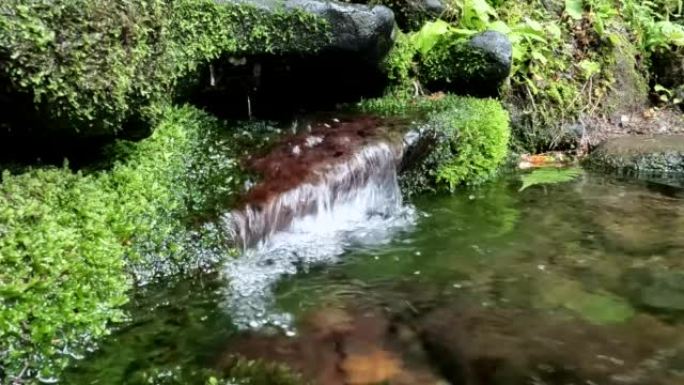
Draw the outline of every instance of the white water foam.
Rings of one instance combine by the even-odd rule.
[[[240,257],[228,263],[224,270],[228,283],[228,306],[238,327],[258,328],[268,324],[288,329],[292,318],[287,314],[279,314],[273,310],[273,288],[281,277],[295,274],[313,265],[336,263],[349,247],[388,243],[397,232],[409,228],[414,224],[416,215],[412,207],[403,205],[397,178],[397,166],[402,150],[381,142],[364,146],[346,161],[334,164],[319,171],[318,182],[303,184],[274,198],[264,206],[247,208],[232,213],[225,218],[236,237],[246,245],[253,243],[255,237],[261,237],[255,246],[246,248]]]

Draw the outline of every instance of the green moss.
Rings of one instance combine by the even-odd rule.
[[[0,365],[7,376],[22,374],[27,378],[55,376],[68,361],[70,354],[79,354],[96,339],[107,333],[109,323],[121,320],[123,316],[119,308],[127,299],[126,293],[137,279],[147,280],[157,275],[178,273],[202,264],[204,253],[194,252],[192,233],[188,228],[187,219],[222,207],[218,202],[229,204],[245,181],[237,159],[243,149],[236,144],[257,146],[260,141],[256,132],[229,128],[196,109],[184,107],[164,109],[164,118],[151,137],[138,143],[120,142],[111,146],[112,162],[110,168],[85,172],[74,172],[67,167],[30,169],[18,174],[3,173],[0,188],[0,339]]]
[[[411,86],[411,81],[415,72],[414,58],[416,54],[416,50],[412,43],[410,36],[396,29],[396,36],[394,46],[383,61],[382,65],[390,81],[396,86],[407,88]]]
[[[448,139],[442,146],[448,146],[452,156],[437,166],[436,181],[452,190],[459,185],[466,184],[470,185],[482,183],[491,177],[502,163],[506,157],[510,135],[508,114],[497,101],[489,99],[475,99],[469,98],[464,100],[461,105],[433,115],[429,123],[441,128]]]
[[[429,97],[412,98],[399,91],[382,98],[362,101],[359,105],[360,111],[385,116],[410,116],[425,120],[418,128],[422,131],[431,131],[434,135],[434,148],[420,164],[414,165],[401,176],[402,190],[409,196],[422,192],[444,189],[452,190],[458,186],[479,184],[489,179],[503,162],[507,154],[510,132],[508,114],[498,101],[491,99],[481,99],[451,95],[436,95]]]
[[[249,6],[232,3],[218,3],[212,0],[181,0],[175,1],[149,0],[8,0],[0,3],[0,87],[0,93],[10,92],[10,100],[36,106],[31,115],[39,114],[41,118],[34,121],[35,127],[25,127],[37,132],[58,131],[62,134],[108,136],[139,130],[155,115],[155,106],[169,101],[175,82],[202,64],[223,54],[266,53],[288,50],[314,50],[328,38],[326,26],[315,16],[299,11],[276,11],[272,13]]]
[[[442,111],[462,104],[464,100],[470,99],[450,94],[435,94],[434,96],[422,97],[415,97],[402,89],[392,89],[384,97],[373,99],[366,99],[357,104],[357,108],[362,112],[386,117],[395,116],[420,116],[424,117],[430,113]]]
[[[420,65],[420,78],[425,84],[436,83],[434,82],[447,84],[457,83],[463,79],[467,79],[471,80],[478,79],[481,74],[486,72],[488,61],[486,55],[479,50],[468,46],[468,40],[455,34],[448,33],[441,36],[436,43],[434,47],[421,56]]]

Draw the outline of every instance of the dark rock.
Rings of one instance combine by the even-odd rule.
[[[370,6],[318,0],[231,0],[249,4],[274,12],[298,9],[317,15],[327,21],[330,39],[316,50],[255,54],[244,57],[220,57],[201,74],[199,84],[189,97],[192,101],[205,107],[218,116],[244,118],[248,115],[267,118],[288,118],[303,111],[334,109],[339,103],[352,103],[361,99],[381,96],[388,80],[379,65],[393,44],[394,16],[389,8],[382,6]]]
[[[273,12],[279,12],[283,10],[302,10],[322,18],[328,23],[330,38],[329,43],[319,48],[324,51],[335,51],[362,55],[358,57],[370,61],[377,61],[383,58],[389,51],[393,42],[393,32],[395,25],[393,12],[388,8],[381,5],[371,6],[323,0],[227,0],[232,2],[238,2],[242,4],[249,4]],[[226,0],[218,0],[225,3]]]
[[[443,128],[435,126],[434,122],[428,122],[413,128],[404,135],[404,150],[399,170],[399,183],[404,197],[410,197],[422,193],[436,191],[435,178],[435,173],[441,163],[452,156],[448,138]]]
[[[684,49],[679,47],[666,50],[655,52],[652,59],[652,69],[655,82],[667,88],[676,89],[681,89],[684,85]]]
[[[382,4],[393,10],[397,24],[402,30],[419,30],[425,22],[437,18],[441,15],[446,12],[447,8],[442,0],[381,0],[377,2]]]
[[[421,78],[431,91],[443,90],[477,96],[493,96],[498,94],[500,88],[508,77],[510,73],[512,64],[512,45],[509,39],[504,34],[494,31],[486,31],[475,35],[467,42],[458,41],[451,36],[444,36],[432,50],[422,57],[420,68]]]
[[[670,384],[674,376],[663,373],[649,373],[644,369],[648,363],[660,354],[662,346],[677,347],[681,342],[676,329],[649,317],[638,318],[625,325],[603,326],[537,312],[511,309],[490,309],[474,306],[456,304],[438,309],[421,317],[417,327],[432,361],[452,384],[483,385],[521,385],[533,383],[556,384],[583,384],[587,383],[614,384]]]
[[[590,155],[586,162],[589,166],[600,169],[616,170],[628,174],[651,173],[684,173],[684,135],[650,135],[648,136],[628,136],[609,139],[600,144]]]
[[[500,81],[504,80],[510,73],[512,62],[512,45],[509,39],[502,33],[494,31],[486,31],[472,36],[468,46],[485,54],[489,60],[487,68],[489,77],[494,77]]]
[[[631,298],[635,303],[648,308],[671,312],[675,311],[679,312],[684,311],[684,272],[678,271],[652,271],[644,269],[637,269],[627,272],[623,278],[626,287],[629,288]]]
[[[362,55],[366,60],[375,61],[382,59],[389,51],[393,42],[392,35],[394,28],[394,14],[390,9],[384,6],[375,6],[371,7],[363,5],[339,3],[331,1],[309,0],[289,0],[285,2],[287,8],[303,9],[321,17],[329,22],[332,38],[330,46],[323,49],[338,50]]]

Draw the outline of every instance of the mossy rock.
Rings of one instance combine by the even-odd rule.
[[[458,186],[479,184],[492,177],[507,155],[510,134],[508,114],[498,101],[491,99],[481,99],[451,95],[439,95],[432,97],[414,99],[389,96],[385,98],[363,102],[362,110],[386,115],[399,114],[419,116],[423,121],[405,136],[406,148],[400,171],[400,184],[405,195],[409,196],[429,191],[452,190]]]
[[[511,72],[512,60],[512,46],[510,40],[503,34],[493,31],[486,31],[475,35],[469,39],[459,39],[451,34],[443,34],[434,47],[420,57],[419,64],[419,76],[422,82],[432,91],[448,91],[463,94],[478,96],[493,96],[498,94],[500,88]]]
[[[616,171],[628,174],[651,173],[684,173],[684,135],[655,135],[653,136],[628,136],[609,139],[600,144],[590,155],[585,162],[589,167],[599,169]]]
[[[325,23],[315,15],[299,10],[268,12],[247,4],[219,3],[212,0],[182,0],[170,2],[159,0],[8,0],[0,3],[0,98],[4,112],[0,118],[0,136],[112,137],[139,138],[151,134],[150,124],[159,115],[160,107],[170,102],[176,82],[210,60],[227,53],[241,54],[315,50],[329,39]]]

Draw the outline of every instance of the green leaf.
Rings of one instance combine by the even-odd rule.
[[[565,0],[565,11],[568,16],[575,20],[581,20],[583,16],[583,0]]]
[[[582,71],[583,76],[587,79],[600,72],[601,68],[600,63],[590,60],[586,59],[577,64]]]
[[[445,34],[450,31],[450,25],[446,22],[442,20],[437,20],[432,22],[428,22],[416,33],[411,37],[412,43],[421,54],[425,54],[432,49],[441,37]]]
[[[490,30],[499,32],[507,35],[512,32],[512,30],[505,22],[498,20],[489,24],[488,29]]]
[[[521,177],[523,184],[519,191],[522,191],[529,187],[536,185],[549,184],[555,184],[572,181],[584,173],[581,168],[543,168],[541,169],[537,169],[528,174],[526,174]]]

